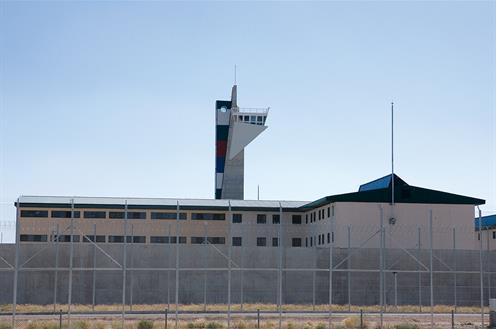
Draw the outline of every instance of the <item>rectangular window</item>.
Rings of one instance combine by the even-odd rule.
[[[191,244],[203,244],[205,242],[205,238],[203,237],[191,237],[190,240],[191,240]]]
[[[209,243],[214,245],[221,244],[225,244],[225,238],[223,237],[208,237],[207,240]]]
[[[151,236],[150,239],[150,243],[154,243],[167,244],[169,243],[169,237],[165,236]]]
[[[44,217],[48,217],[48,211],[40,210],[21,210],[21,217],[38,217],[36,218]]]
[[[266,238],[264,237],[257,237],[257,246],[261,247],[262,246],[266,246]]]
[[[120,235],[109,235],[108,238],[108,242],[111,243],[123,243],[124,241],[124,236]]]
[[[279,224],[280,222],[280,215],[278,214],[273,214],[272,217],[272,224]]]
[[[331,235],[332,239],[332,241],[333,243],[335,238],[334,237],[334,232],[333,231]]]
[[[481,236],[479,232],[478,235],[478,240],[480,240]]]
[[[257,214],[257,224],[266,224],[266,215],[264,214]]]
[[[127,236],[126,238],[126,242],[129,243],[146,243],[146,237],[144,236]]]
[[[300,215],[292,215],[292,224],[302,224],[302,216]]]
[[[173,212],[151,212],[151,219],[154,220],[176,220],[177,218],[177,213]],[[182,220],[186,220],[187,218],[187,214],[183,212],[179,213],[179,219]]]
[[[237,213],[232,215],[232,223],[242,223],[242,214]]]
[[[321,235],[318,235],[318,245],[322,244],[321,243]]]
[[[279,245],[279,239],[277,237],[273,237],[272,240],[272,247],[278,247]]]
[[[493,231],[492,233],[493,239],[496,239],[496,231]]]
[[[331,241],[330,237],[330,233],[327,233],[327,243],[329,244],[331,243],[330,239]]]
[[[328,217],[332,216],[330,214],[330,207],[328,207],[327,210],[327,217]]]
[[[21,234],[20,237],[20,241],[23,242],[47,242],[47,235],[37,235]]]
[[[71,236],[69,235],[59,235],[57,239],[57,235],[51,235],[50,237],[51,241],[56,241],[58,240],[60,242],[71,242]],[[80,236],[78,235],[73,235],[73,242],[79,242],[80,240]]]
[[[184,236],[180,236],[179,239],[179,244],[186,244],[186,237]],[[175,236],[171,236],[170,239],[170,243],[172,244],[176,244],[177,242],[177,237]]]
[[[112,219],[124,219],[124,212],[115,212],[111,211],[110,213],[109,211],[109,218]]]
[[[292,247],[301,247],[302,245],[302,243],[301,238],[292,238]]]
[[[191,218],[193,220],[225,220],[225,214],[223,213],[192,213]]]
[[[127,212],[127,219],[146,219],[146,212],[137,212],[129,211],[131,212]],[[109,212],[109,218],[112,219],[124,219],[125,217],[125,212],[121,211],[117,212],[113,211],[115,212],[110,211],[112,212]]]
[[[93,219],[97,218],[99,219],[104,218],[102,219],[106,218],[106,212],[104,211],[84,211],[84,218]]]
[[[146,219],[146,212],[141,212],[131,211],[133,212],[128,212],[127,217],[129,219]]]
[[[318,219],[320,222],[321,218],[321,210],[319,210],[318,213]]]
[[[308,224],[308,214],[306,214],[305,217],[305,223]]]
[[[313,237],[310,237],[310,247],[314,246],[313,245]]]
[[[207,240],[209,244],[225,244],[225,238],[223,237],[207,237]],[[203,244],[205,241],[205,237],[191,237],[191,244]]]
[[[308,237],[306,237],[305,240],[305,247],[308,247]]]
[[[51,211],[51,217],[54,218],[71,218],[71,211],[67,211],[63,210],[65,211]],[[74,218],[80,218],[80,211],[74,211]]]
[[[88,236],[83,236],[83,242],[90,242],[103,243],[107,242],[104,240],[106,240],[104,235],[95,235],[97,236],[91,235],[86,235]]]
[[[232,237],[232,246],[242,246],[242,237]]]

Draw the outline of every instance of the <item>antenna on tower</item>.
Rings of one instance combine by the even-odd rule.
[[[235,63],[234,68],[234,85],[238,84],[237,83],[237,75],[236,77],[237,73],[237,66]]]

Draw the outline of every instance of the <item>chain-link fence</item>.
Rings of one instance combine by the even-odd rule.
[[[490,231],[476,232],[473,225],[450,227],[436,224],[432,212],[418,222],[424,224],[386,222],[382,215],[372,214],[367,224],[351,226],[334,218],[320,224],[310,235],[294,239],[301,226],[290,223],[281,210],[278,221],[269,217],[262,224],[245,221],[234,224],[231,211],[222,224],[203,221],[194,225],[201,227],[202,235],[188,233],[190,223],[182,219],[178,208],[176,220],[164,220],[152,228],[129,219],[127,214],[113,226],[113,235],[108,235],[108,223],[88,224],[71,216],[69,225],[55,224],[48,230],[17,220],[17,232],[27,231],[40,236],[39,241],[21,241],[18,233],[16,244],[0,246],[0,261],[2,318],[11,317],[12,325],[20,328],[29,321],[45,318],[57,322],[61,315],[64,325],[70,326],[86,317],[113,317],[117,324],[123,327],[127,321],[136,321],[141,316],[147,316],[172,328],[181,328],[202,318],[210,318],[228,328],[239,326],[240,319],[255,326],[261,321],[277,328],[287,327],[291,321],[316,321],[328,328],[341,325],[342,318],[361,314],[381,328],[398,314],[425,319],[426,326],[434,327],[438,313],[449,314],[453,311],[459,321],[470,315],[472,323],[484,323],[484,307],[496,294],[496,256]],[[467,248],[466,241],[472,241],[473,248]],[[479,314],[477,318],[467,313]]]

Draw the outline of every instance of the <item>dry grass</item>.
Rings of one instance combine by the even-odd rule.
[[[208,304],[205,309],[204,304],[179,304],[179,311],[214,311],[227,312],[227,304]],[[313,306],[308,304],[287,304],[282,307],[283,311],[328,311],[330,307],[326,304]],[[34,313],[43,312],[52,312],[54,309],[53,305],[17,304],[17,312],[30,312]],[[167,304],[137,304],[132,306],[132,311],[159,311],[163,312],[168,307]],[[243,304],[243,311],[255,311],[258,309],[261,311],[277,311],[277,304],[257,304]],[[420,311],[418,305],[403,305],[397,307],[389,306],[386,311],[393,312],[408,312],[415,313]],[[351,312],[358,312],[362,309],[364,313],[378,312],[381,308],[376,305],[369,306],[351,305]],[[111,305],[96,305],[94,311],[121,311],[122,307],[119,303]],[[76,304],[71,306],[72,312],[92,312],[92,305],[86,305]],[[435,313],[449,313],[455,308],[450,305],[437,305],[433,307]],[[457,307],[457,313],[480,313],[480,307]],[[332,312],[348,312],[348,305],[332,305]],[[0,312],[5,312],[10,313],[12,310],[12,305],[4,304],[0,306]],[[57,313],[58,311],[67,312],[67,305],[57,305],[55,309]],[[231,311],[237,311],[241,310],[241,304],[232,304]],[[426,313],[430,313],[430,307],[424,306],[421,310]],[[175,305],[170,303],[170,313],[174,313]],[[126,310],[130,310],[130,306],[126,306]]]

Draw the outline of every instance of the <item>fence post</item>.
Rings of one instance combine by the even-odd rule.
[[[229,212],[228,221],[229,219],[228,228],[228,242],[227,240],[228,246],[228,312],[227,317],[228,315],[228,329],[231,329],[231,288],[232,262],[231,257],[232,259],[232,237],[231,239],[232,234],[231,229],[232,220],[231,203],[229,199]]]
[[[455,327],[454,311],[453,309],[451,312],[451,328],[454,329]]]
[[[19,219],[20,215],[20,208],[19,197],[17,200],[16,223],[16,229],[15,256],[14,278],[13,287],[13,301],[12,324],[12,328],[15,329],[16,327],[16,318],[17,298],[18,282],[19,260],[19,253],[20,243],[19,239],[20,235],[20,223]]]
[[[165,309],[164,325],[164,329],[167,329],[168,327],[168,308]]]
[[[422,274],[420,264],[417,264],[418,274],[418,287],[419,307],[419,312],[422,312]],[[417,246],[418,254],[417,256],[420,261],[421,257],[421,229],[422,228],[418,227],[418,239]]]
[[[203,264],[204,268],[203,279],[203,311],[205,312],[207,308],[206,306],[207,304],[207,277],[208,255],[208,245],[207,247],[208,239],[208,224],[206,220],[204,223],[204,239],[203,243],[204,249],[203,247],[204,259]]]
[[[240,280],[240,309],[241,313],[243,311],[244,297],[244,249],[243,245],[240,249],[240,253],[241,253],[240,257],[241,257]]]
[[[72,328],[71,317],[72,292],[72,287],[73,265],[74,243],[74,199],[71,199],[71,208],[70,241],[70,248],[69,271],[69,278],[68,283],[69,287],[68,296],[68,328],[70,329]]]
[[[435,328],[434,327],[434,317],[433,313],[434,307],[434,299],[433,292],[434,294],[433,285],[433,215],[432,208],[429,213],[429,237],[430,259],[430,301],[431,323],[431,329]]]
[[[496,299],[490,299],[489,301],[490,309],[489,328],[491,329],[495,329],[496,327]]]
[[[56,246],[55,263],[54,282],[54,303],[53,307],[54,313],[56,310],[57,300],[57,296],[58,276],[59,256],[59,239],[60,241],[59,234],[59,224],[57,224],[56,227]]]
[[[128,212],[128,208],[127,199],[125,202],[124,220],[123,227],[124,225],[123,231],[124,229],[123,253],[122,270],[122,299],[121,322],[121,328],[124,329],[125,325],[125,306],[126,286],[126,282],[127,260],[127,224]]]
[[[381,220],[380,225],[379,246],[380,246],[379,253],[379,300],[381,305],[380,310],[380,328],[382,329],[384,324],[384,292],[383,294],[384,288],[384,211],[381,205],[380,207],[381,213]]]
[[[170,280],[171,260],[171,225],[169,222],[168,226],[167,249],[167,261],[168,265],[167,276],[167,309],[170,309]]]
[[[59,314],[59,329],[62,329],[62,309],[60,309]]]
[[[482,210],[478,209],[479,217],[479,232],[480,248],[479,252],[480,272],[480,296],[481,318],[481,328],[484,328],[484,295],[483,276],[484,278],[483,269],[483,245],[482,238],[483,240],[482,227],[481,211]]]
[[[364,310],[360,309],[360,329],[363,329],[364,328],[363,323],[363,311]]]
[[[175,267],[175,329],[178,329],[178,308],[179,288],[179,238],[180,240],[179,230],[180,224],[179,226],[180,213],[180,209],[179,202],[177,199],[176,212],[176,251],[175,249],[176,254]]]
[[[129,285],[129,302],[130,306],[129,310],[132,311],[133,305],[133,289],[134,281],[133,277],[134,277],[133,273],[134,263],[134,224],[131,224],[131,232],[130,241],[131,245],[130,248],[130,263],[131,261],[130,267],[131,267],[129,275],[130,282]]]
[[[279,323],[279,329],[282,329],[282,278],[283,256],[283,215],[282,206],[279,201],[279,223],[278,238],[279,260],[278,283],[278,301]]]
[[[453,259],[454,283],[454,309],[456,312],[458,303],[457,300],[457,268],[456,249],[456,229],[457,228],[453,227]]]
[[[312,311],[315,311],[316,297],[316,274],[315,270],[317,267],[317,252],[316,245],[315,243],[313,249],[312,247],[313,255],[313,261],[312,280]]]
[[[96,224],[94,224],[93,227],[93,238],[94,242],[93,249],[93,264],[92,291],[92,311],[94,311],[96,300],[96,245],[95,245],[97,241],[96,234]]]
[[[347,283],[348,303],[348,311],[351,312],[351,274],[350,270],[351,264],[351,259],[350,255],[351,249],[351,226],[348,225],[347,230],[347,235],[348,233],[347,240],[348,238],[347,253],[347,258],[348,256],[347,263],[347,270],[348,268],[347,275]]]
[[[257,309],[257,329],[260,329],[260,309]]]
[[[331,205],[332,211],[330,220],[330,224],[331,242],[329,246],[329,292],[328,290],[329,296],[329,320],[328,318],[329,325],[329,329],[332,329],[332,316],[333,286],[332,288],[333,280],[333,255],[334,249],[333,251],[334,241],[334,223],[335,219],[334,206]]]

